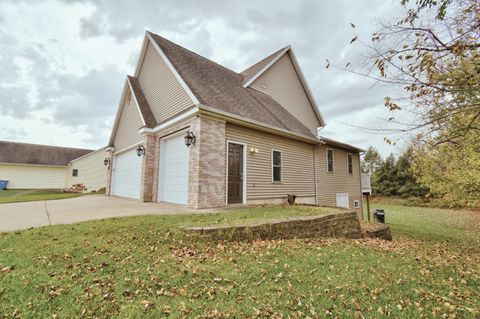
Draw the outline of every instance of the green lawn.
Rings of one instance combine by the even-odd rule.
[[[69,193],[63,192],[59,190],[0,190],[0,204],[3,203],[24,202],[31,201],[38,201],[47,200],[60,199],[71,198],[81,196],[81,194],[77,193]]]
[[[266,218],[290,217],[297,214],[316,214],[314,209],[256,208],[245,211],[228,211],[218,214],[179,216],[150,216],[115,219],[34,229],[21,232],[0,234],[0,318],[53,318],[112,318],[158,318],[163,317],[240,318],[244,317],[337,318],[480,318],[480,257],[479,212],[443,210],[384,205],[395,241],[324,239],[258,241],[252,242],[210,242],[182,233],[179,226],[251,222]],[[321,215],[329,210],[319,209]]]

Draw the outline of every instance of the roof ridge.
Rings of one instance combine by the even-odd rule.
[[[236,72],[229,68],[216,62],[197,53],[188,49],[169,40],[153,32],[150,31],[146,31],[151,34],[154,38],[157,37],[164,41],[166,41],[173,45],[194,55],[209,62],[214,64],[224,69],[229,72],[233,73],[238,76],[242,74]]]

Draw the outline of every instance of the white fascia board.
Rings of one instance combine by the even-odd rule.
[[[314,98],[309,86],[301,69],[298,63],[298,61],[292,48],[290,48],[290,53],[291,59],[298,75],[301,81],[305,91],[314,109],[314,111],[322,127],[325,127],[326,124]]]
[[[198,99],[187,85],[183,79],[179,74],[175,68],[166,56],[162,50],[156,42],[152,37],[150,32],[146,31],[146,36],[147,38],[156,50],[167,65],[174,75],[177,80],[181,85],[191,99],[194,105],[198,105],[199,103]]]
[[[149,41],[147,37],[148,31],[146,31],[142,43],[142,45],[135,70],[134,75],[137,79],[140,72],[141,66],[142,66],[146,51],[147,46]]]
[[[119,104],[117,108],[117,110],[111,135],[110,134],[109,145],[113,145],[114,137],[115,137],[118,124],[122,111],[124,104],[127,87],[130,85],[126,82],[128,82],[126,77],[124,84]]]
[[[322,136],[319,137],[323,145],[324,144],[329,145],[346,149],[353,150],[359,153],[365,152],[366,151],[362,149],[349,144],[338,141],[329,138],[321,137]]]
[[[68,167],[68,163],[67,165],[57,165],[39,164],[34,164],[20,163],[16,163],[0,162],[0,165],[11,165],[20,166],[39,167],[58,168],[64,168]]]
[[[269,132],[275,134],[292,138],[312,144],[320,144],[320,140],[314,137],[310,137],[287,130],[283,129],[254,120],[248,119],[244,117],[227,112],[223,111],[201,104],[199,107],[200,111],[206,111],[206,113],[219,116],[224,119],[232,123],[237,124],[248,127],[255,128],[262,131]]]
[[[90,156],[98,152],[104,150],[102,151],[106,151],[107,147],[106,146],[99,149],[95,150],[80,157],[74,159],[69,162],[70,163],[75,162],[82,159]]]
[[[262,74],[268,69],[276,62],[287,52],[291,49],[291,48],[290,44],[289,46],[285,47],[285,49],[280,52],[279,53],[274,59],[258,72],[248,81],[242,86],[245,88],[246,88],[252,83]]]
[[[189,118],[194,116],[195,114],[199,112],[199,107],[197,106],[188,111],[183,113],[178,116],[171,119],[158,125],[153,128],[149,128],[143,127],[139,129],[139,133],[142,134],[153,134],[165,129],[171,126],[176,124],[181,121]]]
[[[135,93],[133,90],[131,83],[128,76],[127,75],[127,80],[131,94],[132,95],[134,100],[137,107],[137,109],[141,118],[143,125],[146,125],[146,123],[145,121],[142,113],[138,102],[136,98]]]

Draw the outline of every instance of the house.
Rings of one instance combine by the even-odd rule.
[[[107,194],[138,199],[147,202],[167,202],[181,204],[195,209],[218,207],[236,204],[286,203],[288,194],[296,194],[296,203],[347,207],[360,211],[362,203],[359,153],[363,150],[347,144],[317,136],[317,130],[325,126],[325,122],[303,75],[292,48],[288,46],[279,50],[239,74],[182,47],[156,34],[146,31],[134,76],[127,76],[107,151],[112,164],[107,183]]]
[[[107,169],[103,162],[105,158],[105,148],[95,150],[71,148],[43,145],[0,141],[0,180],[9,180],[8,189],[68,189],[74,184],[82,183],[86,186],[88,191],[98,190],[106,186],[106,177]]]

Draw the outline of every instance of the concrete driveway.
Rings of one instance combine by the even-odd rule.
[[[75,198],[56,200],[15,203],[0,204],[0,232],[25,229],[32,227],[47,226],[57,224],[69,224],[84,221],[116,217],[143,215],[164,215],[194,213],[196,211],[188,210],[185,206],[165,203],[142,203],[138,201],[129,199],[99,195],[87,195]]]

